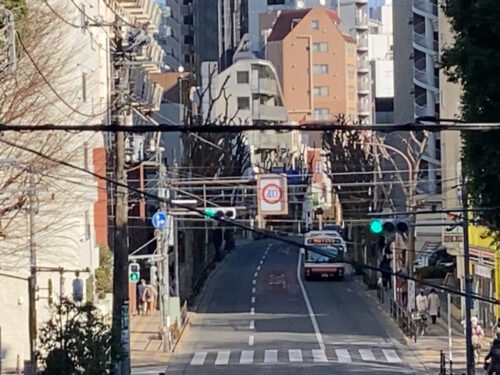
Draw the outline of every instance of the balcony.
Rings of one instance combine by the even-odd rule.
[[[418,14],[424,17],[428,17],[433,19],[437,19],[438,14],[438,10],[437,5],[430,0],[413,0],[413,6],[412,8],[413,12]]]
[[[149,72],[161,72],[160,67],[163,63],[164,56],[165,54],[163,50],[156,41],[152,40],[153,41],[142,49],[142,55],[136,57],[136,61],[142,62],[142,68]]]
[[[367,30],[368,28],[368,18],[365,16],[356,16],[355,21],[356,29]]]
[[[159,111],[163,93],[163,89],[158,85],[152,81],[148,74],[141,68],[133,68],[131,74],[133,90],[131,97],[134,101],[133,106],[138,107],[146,111]]]
[[[359,5],[364,4],[368,4],[368,0],[356,0],[356,2],[355,0],[356,4],[361,4]]]
[[[413,45],[414,47],[422,52],[434,55],[436,55],[439,49],[439,44],[437,41],[428,39],[425,34],[422,34],[415,31],[413,31]]]
[[[281,122],[287,121],[287,112],[285,107],[279,106],[261,105],[257,105],[259,106],[254,106],[253,113],[253,120],[256,121]]]
[[[267,78],[260,78],[251,82],[251,85],[252,93],[257,94],[259,94],[271,96],[275,96],[279,94],[278,87],[276,80]]]
[[[435,77],[434,72],[427,72],[425,64],[425,57],[415,62],[414,69],[414,83],[420,86],[430,90],[436,90],[439,86],[439,77]]]
[[[368,39],[366,38],[358,38],[357,41],[357,47],[358,51],[368,51]]]
[[[368,94],[370,93],[370,89],[369,84],[368,82],[358,81],[358,94]]]
[[[131,23],[141,23],[150,22],[150,30],[153,32],[157,32],[161,20],[162,14],[161,8],[152,0],[117,0],[117,2],[130,17]]]
[[[358,101],[358,112],[360,116],[369,116],[370,114],[370,106],[368,102],[362,101]]]
[[[369,73],[370,70],[368,61],[366,60],[358,60],[357,69],[359,74],[360,73]]]

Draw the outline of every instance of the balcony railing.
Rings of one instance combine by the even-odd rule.
[[[368,82],[358,81],[358,93],[369,92],[370,90],[369,84]]]
[[[414,1],[413,6],[423,12],[436,16],[438,15],[438,9],[436,4],[429,0],[412,0]]]
[[[279,121],[285,122],[287,119],[287,112],[285,108],[280,106],[260,105],[254,107],[253,118],[257,120],[278,122]]]
[[[259,78],[258,80],[254,81],[251,82],[252,93],[256,93],[272,95],[277,95],[278,93],[278,88],[276,80],[267,78]]]

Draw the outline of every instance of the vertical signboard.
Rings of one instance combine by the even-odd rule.
[[[288,214],[288,196],[286,176],[274,174],[257,175],[257,190],[258,214],[263,216],[280,215],[284,215]]]

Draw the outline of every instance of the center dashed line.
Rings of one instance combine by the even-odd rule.
[[[249,341],[248,345],[251,346],[255,345],[254,344],[254,335],[250,335],[249,337]]]
[[[256,300],[254,295],[251,300],[251,303],[254,304],[255,304]]]
[[[252,315],[255,315],[255,309],[253,306],[250,311],[251,316]]]
[[[251,320],[249,325],[249,329],[255,329],[255,321],[253,320]]]

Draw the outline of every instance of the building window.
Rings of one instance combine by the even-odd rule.
[[[312,50],[313,48],[313,52],[327,52],[328,50],[328,43],[326,42],[319,42],[317,43],[313,43]]]
[[[311,28],[314,30],[319,30],[319,21],[317,20],[312,20],[311,23]]]
[[[247,97],[239,97],[238,96],[237,101],[238,110],[248,110],[250,107],[250,99]]]
[[[237,83],[240,84],[248,84],[249,82],[249,72],[247,71],[239,71],[241,72],[237,72]]]
[[[90,216],[89,211],[85,211],[85,231],[84,236],[85,240],[89,240],[91,235],[90,218]]]
[[[327,74],[329,70],[329,68],[327,64],[315,64],[313,67],[313,73],[316,74]]]
[[[315,116],[315,120],[329,120],[330,118],[330,112],[329,108],[316,108],[314,112]]]
[[[348,92],[348,97],[350,101],[351,99],[351,101],[355,100],[355,91],[354,87],[350,86],[352,87],[349,87]]]
[[[355,69],[353,65],[349,65],[347,66],[348,78],[350,79],[354,79],[355,77]]]
[[[328,96],[329,94],[329,87],[327,86],[315,86],[313,90],[314,96]]]
[[[86,79],[87,75],[86,73],[82,73],[82,101],[85,103],[87,100],[87,94]]]

